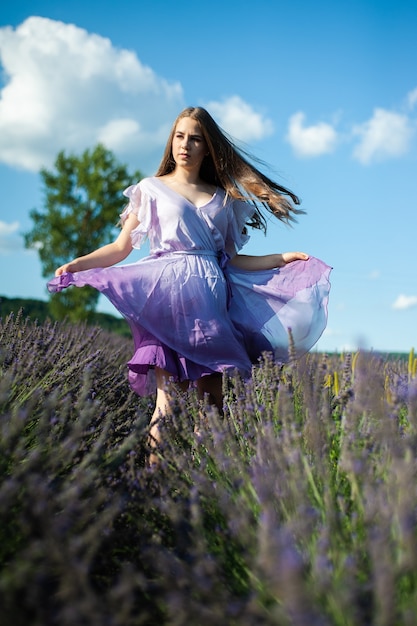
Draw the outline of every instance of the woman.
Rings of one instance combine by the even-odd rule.
[[[172,395],[178,387],[185,390],[191,381],[196,384],[200,398],[206,398],[222,410],[221,375],[224,371],[239,369],[243,376],[249,376],[252,364],[266,351],[272,351],[277,359],[286,360],[288,353],[288,332],[291,327],[297,353],[305,352],[317,341],[326,324],[329,266],[299,251],[255,257],[237,254],[248,238],[247,227],[267,229],[260,205],[281,220],[289,222],[299,213],[297,197],[261,173],[225,135],[205,109],[191,107],[184,110],[175,121],[159,168],[155,176],[146,178],[124,191],[130,202],[121,215],[123,228],[115,241],[58,268],[48,286],[50,291],[58,291],[70,285],[90,285],[103,292],[128,321],[134,338],[135,352],[128,365],[130,384],[139,395],[147,395],[152,389],[152,380],[156,382],[156,404],[150,427],[150,437],[159,442],[158,418],[169,411]],[[113,267],[127,257],[133,248],[138,248],[146,236],[150,242],[151,256],[129,265]]]

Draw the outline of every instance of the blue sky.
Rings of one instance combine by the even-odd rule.
[[[59,149],[78,153],[102,140],[129,167],[152,175],[158,163],[171,123],[181,109],[189,105],[204,105],[229,133],[272,167],[270,171],[300,196],[306,213],[293,228],[271,221],[267,237],[255,232],[245,250],[249,255],[300,249],[319,257],[333,267],[328,326],[316,348],[324,350],[353,350],[359,347],[377,350],[408,351],[417,344],[417,3],[413,0],[289,1],[223,2],[197,3],[189,1],[116,2],[89,0],[14,2],[0,8],[0,296],[48,299],[36,252],[24,250],[21,233],[31,229],[30,209],[43,207],[39,167],[50,167]],[[114,311],[102,299],[99,310]]]

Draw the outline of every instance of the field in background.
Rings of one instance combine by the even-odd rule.
[[[5,625],[60,626],[212,625],[365,626],[414,625],[417,608],[417,361],[412,350],[407,358],[389,358],[367,352],[339,355],[310,354],[281,368],[266,358],[254,368],[252,381],[244,383],[237,376],[224,381],[224,418],[198,404],[194,395],[179,397],[173,418],[163,423],[164,441],[159,468],[150,470],[145,463],[147,426],[152,409],[152,400],[136,398],[127,387],[125,364],[131,352],[131,340],[95,328],[46,322],[37,324],[13,314],[0,323],[0,594],[0,623]]]

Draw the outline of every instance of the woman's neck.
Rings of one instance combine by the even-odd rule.
[[[167,178],[176,183],[181,184],[200,185],[203,181],[200,179],[199,172],[188,170],[182,168],[176,167],[171,173],[167,175]]]

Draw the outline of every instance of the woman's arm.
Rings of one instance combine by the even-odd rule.
[[[239,254],[236,255],[228,262],[232,265],[238,268],[250,271],[265,270],[281,267],[296,260],[308,260],[309,256],[305,253],[299,252],[287,252],[280,254],[272,254],[260,256],[241,255]]]
[[[92,252],[69,262],[56,269],[55,276],[59,276],[66,272],[76,272],[99,267],[108,267],[116,264],[123,260],[129,255],[132,250],[131,235],[132,230],[137,227],[139,223],[136,216],[131,213],[127,218],[120,233],[115,241],[99,248]]]

